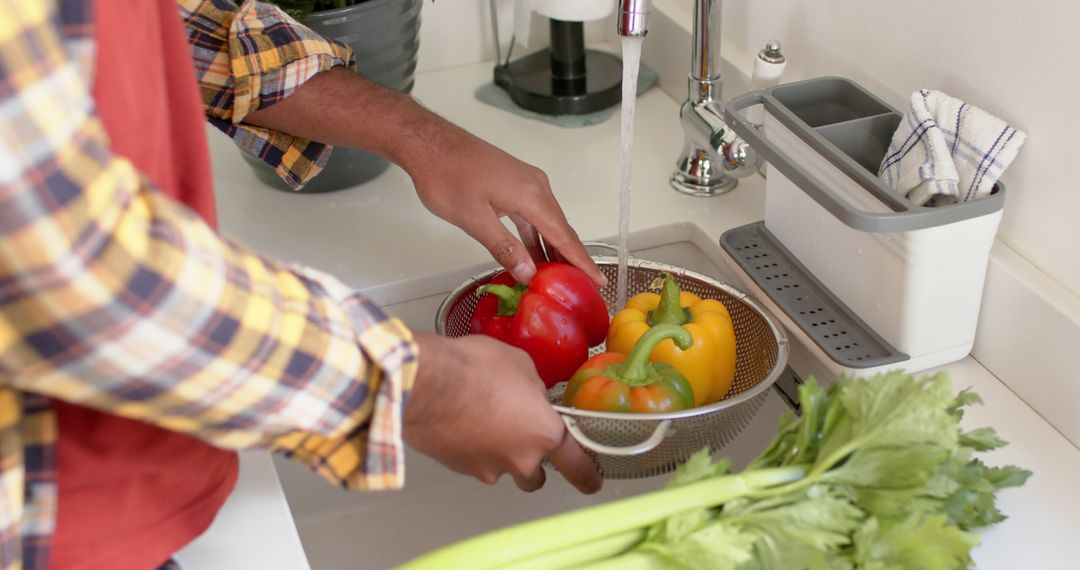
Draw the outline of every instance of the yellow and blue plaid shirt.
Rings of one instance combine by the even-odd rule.
[[[55,518],[56,490],[53,454],[57,430],[50,397],[189,434],[226,449],[262,448],[282,453],[347,489],[385,489],[403,484],[402,408],[415,376],[417,349],[407,328],[324,273],[271,261],[223,238],[188,209],[157,192],[124,158],[112,154],[90,92],[93,57],[91,2],[76,0],[0,0],[0,570],[45,567]],[[237,6],[226,0],[180,0],[208,118],[245,149],[264,159],[295,187],[303,184],[324,165],[330,147],[242,123],[247,113],[281,100],[319,71],[353,62],[348,48],[320,38],[273,7],[248,0]]]

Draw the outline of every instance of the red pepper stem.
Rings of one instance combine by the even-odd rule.
[[[676,280],[670,273],[662,273],[654,283],[655,287],[658,283],[661,288],[659,305],[650,315],[653,324],[667,324],[682,325],[689,321],[687,310],[680,306],[680,290]]]
[[[495,296],[499,299],[498,316],[512,316],[516,314],[524,291],[527,287],[519,285],[514,287],[500,284],[487,284],[478,288],[478,294],[490,294]]]
[[[640,337],[616,372],[619,380],[631,385],[642,385],[648,383],[649,378],[656,375],[654,367],[649,363],[648,358],[655,347],[664,340],[672,339],[680,349],[685,350],[692,346],[693,340],[691,333],[680,325],[668,324],[658,324],[651,328]]]

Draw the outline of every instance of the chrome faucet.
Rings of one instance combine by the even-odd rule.
[[[700,196],[715,196],[734,189],[738,179],[756,173],[762,159],[757,152],[735,134],[723,119],[724,103],[721,96],[720,43],[722,0],[693,0],[694,10],[691,67],[688,80],[688,96],[680,110],[680,119],[685,135],[685,144],[671,179],[672,186],[680,192]],[[617,30],[620,35],[630,37],[644,37],[648,31],[648,15],[651,10],[651,0],[619,0]]]

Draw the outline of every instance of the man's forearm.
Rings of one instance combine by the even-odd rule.
[[[606,282],[567,221],[552,192],[545,172],[521,161],[434,114],[407,95],[376,84],[345,69],[337,68],[318,74],[279,103],[248,114],[244,121],[266,128],[325,143],[355,147],[384,156],[404,169],[411,177],[421,202],[432,212],[465,231],[489,250],[493,257],[513,273],[518,282],[527,283],[535,271],[535,261],[545,257],[540,245],[540,235],[553,253],[587,272],[598,285]],[[499,219],[507,216],[517,228],[521,240],[514,237]]]
[[[443,148],[459,137],[468,137],[467,133],[423,107],[408,95],[382,86],[343,68],[335,68],[315,76],[287,98],[269,107],[249,113],[245,118],[245,122],[328,144],[360,148],[387,158],[412,174],[414,166],[423,162],[422,157],[434,148]]]

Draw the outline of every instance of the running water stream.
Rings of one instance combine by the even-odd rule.
[[[620,155],[618,178],[619,191],[618,264],[616,285],[618,310],[624,307],[627,300],[627,271],[632,159],[634,132],[635,108],[641,49],[643,38],[637,37],[623,37],[622,42],[622,64],[623,70],[622,85]]]

